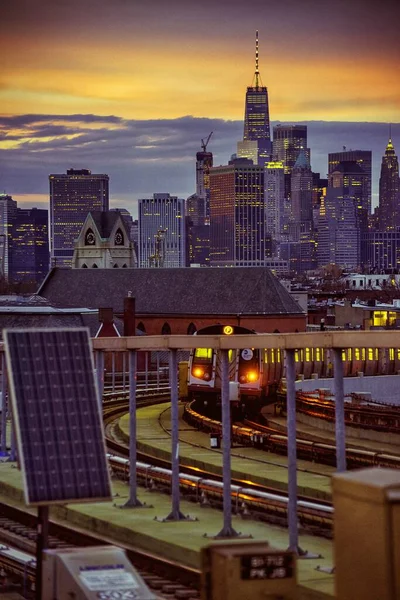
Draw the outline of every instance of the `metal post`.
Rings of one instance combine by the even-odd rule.
[[[182,520],[186,518],[180,511],[180,493],[179,486],[180,482],[179,475],[179,418],[178,395],[178,377],[177,350],[173,349],[170,352],[169,368],[171,391],[171,463],[172,479],[171,483],[172,493],[172,512],[167,516],[166,520]]]
[[[127,353],[123,352],[122,359],[122,388],[124,392],[126,388],[126,354]]]
[[[115,352],[112,352],[112,392],[116,391],[115,390]]]
[[[346,471],[346,457],[345,434],[344,394],[343,366],[342,357],[342,350],[334,348],[333,351],[334,377],[335,409],[335,422],[336,444],[336,455],[337,471],[339,472]]]
[[[156,360],[157,378],[157,389],[161,388],[160,387],[160,355],[158,351],[156,354]]]
[[[295,378],[295,350],[286,350],[286,370],[287,392],[287,445],[288,467],[288,516],[289,538],[289,550],[298,553],[298,527],[297,504],[297,467],[296,444],[296,401]]]
[[[7,451],[7,414],[8,410],[7,395],[7,374],[6,359],[5,354],[3,351],[1,360],[2,364],[2,380],[1,384],[2,404],[2,410],[1,433],[1,454],[6,457]]]
[[[129,448],[130,470],[130,477],[129,481],[130,487],[130,494],[129,499],[122,508],[141,507],[144,505],[137,499],[137,474],[136,470],[137,456],[137,437],[136,400],[136,391],[137,359],[137,350],[129,350],[129,434]]]
[[[146,351],[145,354],[145,388],[147,391],[148,387],[148,367],[149,369],[148,351]]]
[[[17,450],[16,437],[14,423],[12,413],[11,414],[11,444],[9,461],[14,463],[17,459]]]
[[[102,351],[96,351],[96,367],[97,379],[99,398],[99,402],[100,410],[102,410],[102,406],[104,387],[104,355]]]
[[[36,600],[42,600],[43,577],[42,574],[43,552],[48,546],[48,524],[49,506],[38,506],[38,513],[37,535],[36,544]]]
[[[237,537],[238,533],[233,529],[232,524],[231,484],[231,420],[230,409],[229,386],[229,367],[228,350],[220,350],[221,364],[221,375],[222,379],[221,384],[222,420],[223,463],[223,527],[216,537]]]

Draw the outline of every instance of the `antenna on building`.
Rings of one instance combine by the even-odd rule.
[[[260,71],[258,67],[258,29],[256,32],[256,70],[254,71],[255,83],[255,87],[258,88],[263,85],[262,84],[262,83],[260,75]]]
[[[258,88],[259,86],[259,48],[258,29],[256,32],[256,37],[255,58],[255,87]]]
[[[211,137],[213,133],[213,130],[208,136],[205,142],[204,143],[204,139],[201,139],[201,145],[203,152],[206,152],[206,149]]]

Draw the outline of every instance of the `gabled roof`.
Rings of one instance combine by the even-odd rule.
[[[121,214],[117,211],[91,211],[89,214],[91,215],[100,235],[104,239],[108,239],[110,236],[117,220],[121,219],[123,228],[125,229],[125,225],[122,218]]]
[[[115,312],[123,312],[123,301],[129,291],[136,299],[136,312],[144,314],[203,314],[212,315],[225,314],[262,315],[303,314],[300,307],[267,267],[237,268],[115,269],[73,269],[53,268],[37,292],[57,306],[64,307],[84,306],[89,308],[112,307]]]

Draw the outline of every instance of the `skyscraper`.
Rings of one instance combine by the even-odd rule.
[[[90,170],[84,169],[79,170],[69,169],[66,174],[53,174],[49,175],[50,191],[50,226],[51,266],[71,266],[75,240],[78,236],[88,213],[93,210],[102,211],[109,211],[109,176],[105,174],[92,174]]]
[[[196,153],[196,196],[202,201],[204,208],[203,222],[197,224],[209,224],[210,218],[210,176],[209,178],[210,169],[213,165],[213,155],[211,152],[207,152],[207,147],[213,132],[211,132],[205,142],[201,139],[202,150]]]
[[[265,169],[265,184],[264,182],[265,194],[266,224],[267,233],[271,235],[273,242],[279,242],[284,228],[285,190],[284,181],[284,167],[282,161],[266,162]]]
[[[265,264],[266,258],[270,251],[265,229],[264,168],[254,165],[250,160],[238,158],[230,161],[228,165],[211,168],[210,174],[210,185],[211,189],[210,204],[211,221],[210,244],[210,266],[261,266]]]
[[[353,161],[344,161],[338,163],[331,171],[328,175],[328,188],[344,188],[344,194],[348,195],[346,190],[351,190],[350,196],[352,197],[357,210],[357,219],[359,229],[365,231],[368,227],[368,217],[370,210],[370,198],[368,195],[370,187],[370,174],[360,166],[359,162]]]
[[[312,224],[312,204],[313,182],[313,176],[308,158],[304,150],[301,150],[292,169],[291,178],[291,194],[292,218],[294,222],[304,229],[311,230]]]
[[[338,167],[339,163],[356,163],[361,170],[365,175],[362,179],[362,187],[360,199],[361,199],[363,209],[366,210],[369,216],[371,213],[371,197],[372,165],[372,152],[369,150],[346,150],[345,146],[341,152],[329,153],[328,158],[328,175],[331,175]]]
[[[29,209],[23,209],[17,208],[13,229],[12,262],[12,280],[15,282],[34,282],[39,285],[47,274],[49,269],[49,251],[48,228],[48,210],[35,208]]]
[[[283,161],[285,174],[290,174],[295,164],[299,154],[302,149],[304,150],[310,162],[310,150],[307,146],[307,125],[285,125],[279,124],[273,127],[273,155],[275,160]]]
[[[259,60],[258,31],[256,31],[256,40],[255,71],[252,86],[247,88],[245,103],[244,133],[243,138],[244,141],[253,141],[257,142],[257,147],[258,165],[263,166],[270,158],[272,148],[270,132],[270,123],[268,93],[267,87],[263,86],[259,70]]]
[[[167,193],[155,193],[152,198],[139,200],[138,215],[139,234],[138,238],[139,256],[139,268],[162,267],[185,267],[186,257],[185,201]]]
[[[1,278],[8,282],[12,277],[12,254],[13,238],[15,218],[17,213],[17,202],[10,196],[6,194],[0,194],[0,278]]]
[[[378,211],[379,217],[379,231],[395,231],[400,225],[400,192],[399,169],[398,159],[391,139],[390,138],[386,147],[385,154],[382,158],[381,169],[379,184],[379,207]]]

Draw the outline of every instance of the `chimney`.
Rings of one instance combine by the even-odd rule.
[[[99,308],[98,310],[98,314],[99,322],[105,324],[112,324],[113,322],[113,308]]]
[[[136,330],[136,319],[135,298],[131,296],[131,292],[128,292],[128,296],[124,298],[124,336],[135,336]]]

